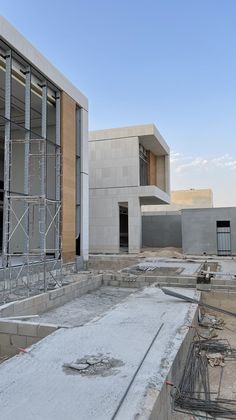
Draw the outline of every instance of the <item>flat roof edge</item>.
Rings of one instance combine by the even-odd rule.
[[[122,127],[112,128],[97,130],[93,130],[89,132],[89,141],[104,140],[133,137],[137,137],[154,136],[158,141],[166,152],[169,153],[170,149],[166,142],[154,124],[146,124],[142,125],[137,125]]]
[[[88,100],[86,96],[77,88],[46,58],[13,26],[2,16],[0,16],[0,37],[11,47],[17,52],[21,55],[31,64],[38,69],[40,73],[41,73],[60,89],[65,92],[75,100],[80,106],[86,110],[88,110]]]
[[[220,206],[222,207],[209,207],[189,208],[185,208],[181,209],[181,212],[199,211],[219,211],[226,210],[224,211],[230,210],[228,211],[232,210],[236,211],[236,206],[228,206],[224,207]]]

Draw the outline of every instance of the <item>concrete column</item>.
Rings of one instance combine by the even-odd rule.
[[[83,257],[84,261],[88,261],[89,247],[89,191],[88,168],[88,113],[85,109],[81,109],[81,256]]]
[[[129,236],[129,253],[139,253],[141,249],[142,239],[142,223],[141,208],[140,201],[138,197],[133,198],[129,199],[128,204],[128,214]]]

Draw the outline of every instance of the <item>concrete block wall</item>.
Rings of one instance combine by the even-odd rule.
[[[154,283],[157,283],[160,287],[165,286],[173,287],[196,288],[196,277],[194,276],[161,276],[149,275],[151,276],[145,275],[138,275],[140,276],[132,275],[127,275],[123,273],[118,273],[114,274],[110,273],[104,273],[103,276],[103,283],[105,286],[124,287],[136,288],[145,287]]]
[[[27,276],[26,278],[27,270],[26,265],[22,270],[22,265],[19,265],[12,268],[12,269],[0,270],[0,291],[14,290],[14,288],[20,286],[24,286],[27,282]],[[39,281],[43,281],[43,267],[42,263],[36,263],[30,265],[30,281],[32,285],[36,284]],[[70,274],[74,274],[76,272],[76,268],[75,263],[70,263],[66,264],[63,264],[62,271],[62,275],[65,276]],[[46,265],[46,270],[49,272],[55,263],[54,261],[48,261]],[[56,267],[52,271],[52,275],[56,277],[57,273],[57,269],[62,270]],[[10,271],[13,274],[10,281]],[[21,271],[20,275],[18,276],[19,271]],[[50,274],[47,275],[51,278]]]
[[[7,317],[25,315],[33,315],[41,313],[54,308],[63,304],[84,294],[101,286],[102,282],[102,274],[94,276],[84,276],[84,278],[80,278],[80,280],[63,287],[22,300],[6,304],[0,307],[0,317]]]
[[[223,292],[219,290],[211,290],[211,292],[202,292],[201,295],[201,299],[203,303],[207,303],[213,306],[230,311],[234,313],[236,313],[236,291],[229,290],[228,292]],[[218,315],[219,317],[219,312]]]
[[[171,348],[168,357],[168,364],[163,355],[163,362],[166,364],[163,368],[163,384],[158,393],[152,395],[151,398],[156,399],[152,406],[153,407],[148,417],[151,420],[162,419],[169,420],[173,420],[173,400],[171,394],[173,390],[172,387],[167,386],[165,382],[167,380],[178,386],[181,380],[186,363],[191,343],[193,341],[195,332],[194,329],[189,329],[183,326],[179,332],[179,340],[173,343],[173,349],[181,343],[180,347],[176,353],[174,358],[171,358]],[[198,325],[198,305],[192,304],[189,310],[187,324],[190,325]],[[196,292],[195,298],[200,299],[200,293]],[[166,369],[166,375],[164,374]]]
[[[50,324],[39,324],[30,322],[26,322],[7,320],[0,320],[0,357],[8,356],[12,356],[19,353],[19,347],[24,349],[36,343],[59,328],[58,326]]]
[[[25,348],[37,342],[60,327],[52,324],[40,324],[36,322],[27,322],[2,319],[1,318],[25,315],[35,315],[55,308],[63,304],[101,286],[102,284],[102,275],[97,275],[95,276],[86,276],[78,281],[67,286],[19,301],[14,302],[1,306],[0,308],[0,356],[12,356],[18,353],[18,347]]]
[[[182,227],[183,249],[183,253],[191,255],[201,255],[205,253],[209,255],[217,255],[217,237],[216,222],[219,220],[229,220],[231,229],[231,247],[232,255],[236,255],[236,207],[230,208],[217,208],[182,210]]]
[[[101,254],[103,255],[90,255],[89,261],[88,264],[88,269],[97,270],[112,270],[117,271],[135,264],[139,262],[139,258],[137,256],[125,254],[121,256],[119,255],[107,255]]]
[[[144,247],[173,247],[182,248],[182,227],[181,214],[165,214],[161,215],[155,214],[149,214],[147,213],[142,216],[142,242]]]

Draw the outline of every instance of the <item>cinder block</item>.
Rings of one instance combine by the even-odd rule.
[[[17,334],[17,324],[19,323],[12,321],[7,321],[1,320],[0,323],[0,333]]]
[[[28,347],[38,342],[39,340],[40,342],[40,338],[38,337],[28,337],[27,335],[26,339],[26,343],[27,347]]]
[[[0,346],[1,352],[1,356],[13,356],[17,354],[18,352],[16,348],[17,347],[11,346],[6,346],[2,345]]]
[[[43,325],[38,325],[38,329],[37,333],[38,337],[44,338],[45,337],[53,332],[59,327],[55,326],[48,324],[41,324]]]
[[[15,347],[19,347],[26,348],[27,343],[26,340],[26,336],[12,335],[10,337],[10,341],[11,345]]]
[[[10,339],[10,335],[8,334],[1,333],[0,336],[0,343],[1,347],[3,346],[7,347],[5,346],[10,346],[11,342]]]
[[[109,274],[103,274],[103,283],[104,281],[108,281],[112,280],[113,276]]]
[[[8,316],[12,316],[14,313],[14,304],[12,304],[12,305],[1,309],[0,311],[1,317]]]
[[[190,285],[196,285],[196,281],[195,279],[187,278],[180,277],[179,280],[179,284]]]
[[[62,287],[63,288],[52,291],[49,292],[49,300],[53,300],[58,298],[64,295],[65,291],[64,293],[64,288]]]
[[[119,287],[127,288],[131,287],[130,283],[123,281],[119,281],[121,282],[118,282]]]
[[[109,286],[110,284],[110,280],[103,280],[103,285],[105,286]]]
[[[118,287],[119,285],[119,281],[117,280],[111,280],[110,282],[110,286],[113,286]]]
[[[18,335],[28,336],[37,337],[38,333],[37,331],[38,327],[38,324],[34,323],[27,322],[19,322],[18,325]]]
[[[146,282],[148,281],[139,281],[138,280],[137,285],[138,288],[148,286],[146,285],[151,284]],[[135,285],[132,285],[132,287],[135,287]]]

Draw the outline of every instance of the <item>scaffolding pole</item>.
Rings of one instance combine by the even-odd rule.
[[[11,168],[10,155],[10,149],[11,121],[11,95],[12,85],[11,78],[12,56],[10,49],[6,54],[5,61],[6,59],[5,72],[5,128],[5,133],[4,156],[4,194],[3,227],[3,252],[2,259],[4,269],[8,266],[8,248],[9,244],[8,241],[10,225],[8,206],[8,201],[7,197],[9,193],[10,189],[10,172]]]
[[[24,71],[25,79],[25,91],[24,122],[23,126],[11,121],[12,73],[12,54],[10,49],[5,56],[6,65],[5,70],[5,114],[4,118],[5,130],[4,159],[4,194],[3,217],[3,251],[2,256],[4,272],[5,289],[12,290],[12,285],[17,286],[20,277],[28,290],[29,294],[32,283],[31,277],[34,272],[33,262],[39,263],[41,267],[38,277],[38,287],[40,287],[39,280],[43,280],[43,290],[48,291],[48,275],[52,277],[55,285],[62,286],[62,262],[60,225],[61,221],[61,163],[60,140],[60,93],[56,91],[55,102],[56,112],[55,135],[55,143],[47,139],[48,82],[44,80],[41,86],[42,95],[41,120],[41,137],[31,131],[31,87],[32,71],[31,66],[27,66]],[[12,169],[13,157],[15,144],[22,145],[23,155],[23,165],[22,169],[23,177],[23,192],[14,192],[14,180],[17,176]],[[55,183],[54,198],[49,198],[47,194],[47,164],[55,173]],[[39,169],[39,191],[35,190],[33,175],[35,176],[35,170],[32,159],[36,159]],[[18,252],[15,246],[18,240],[20,231],[23,249]],[[22,261],[17,267],[14,260],[21,257]],[[18,125],[19,131],[24,130],[24,134],[18,136]],[[35,245],[35,237],[39,242],[39,246]],[[53,153],[48,151],[54,146]],[[54,257],[48,259],[49,254]],[[36,223],[34,218],[36,211]],[[34,230],[37,230],[36,236]]]

